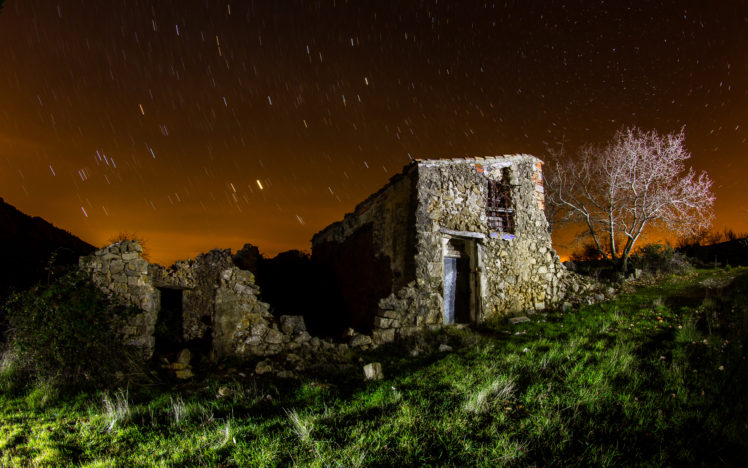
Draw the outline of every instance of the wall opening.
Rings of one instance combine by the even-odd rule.
[[[155,328],[155,350],[158,355],[162,356],[177,353],[181,350],[183,343],[183,291],[179,289],[163,288],[159,288],[161,297],[160,304],[161,304]]]
[[[487,193],[486,212],[488,227],[494,231],[513,234],[515,230],[514,209],[511,194],[510,176],[509,169],[505,168],[502,172],[502,177],[501,181],[487,180]]]
[[[447,239],[444,245],[443,266],[444,270],[443,283],[443,293],[444,303],[443,318],[445,324],[458,324],[471,323],[475,321],[477,305],[476,295],[477,287],[477,278],[475,273],[477,269],[476,256],[477,252],[475,242],[471,240],[457,239]]]

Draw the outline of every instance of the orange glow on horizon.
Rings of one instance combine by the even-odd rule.
[[[618,127],[633,125],[665,132],[684,128],[694,168],[710,172],[717,198],[715,228],[748,233],[748,204],[741,176],[747,174],[748,60],[747,6],[707,5],[696,7],[628,10],[615,4],[595,9],[523,5],[466,8],[453,2],[437,2],[427,8],[411,5],[295,2],[291,5],[265,2],[233,6],[229,16],[224,5],[201,2],[118,4],[84,1],[58,6],[42,0],[4,3],[0,24],[0,197],[29,215],[41,217],[99,247],[122,231],[144,237],[153,261],[166,265],[214,248],[237,248],[252,242],[268,257],[289,249],[310,251],[312,235],[348,212],[383,185],[413,158],[451,157],[530,152],[543,159],[547,147],[563,142],[568,148],[607,140]],[[575,245],[562,236],[556,240],[559,253],[566,257]]]

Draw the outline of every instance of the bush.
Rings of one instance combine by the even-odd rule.
[[[7,355],[13,357],[14,372],[23,371],[31,381],[55,381],[74,386],[90,384],[96,385],[106,382],[116,371],[125,369],[131,361],[115,331],[120,319],[138,310],[111,304],[104,294],[97,290],[83,273],[76,271],[59,278],[49,285],[40,285],[10,298],[3,307],[9,323]]]
[[[638,251],[636,255],[631,257],[631,266],[654,273],[682,273],[689,269],[691,265],[686,255],[676,251],[669,245],[657,243],[651,243],[645,245]]]

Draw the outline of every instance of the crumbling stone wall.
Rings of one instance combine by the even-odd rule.
[[[90,273],[92,281],[100,290],[117,299],[124,305],[132,305],[142,310],[122,326],[121,332],[124,344],[140,349],[144,357],[148,358],[152,355],[155,343],[154,334],[160,303],[160,293],[150,281],[148,262],[142,258],[142,248],[137,241],[122,241],[99,250],[85,257],[80,257],[79,266]]]
[[[219,276],[222,271],[233,266],[232,258],[230,250],[215,249],[209,252],[198,255],[195,259],[181,260],[168,268],[157,265],[151,265],[152,281],[157,288],[182,289],[183,327],[182,333],[185,342],[219,343],[212,334],[215,330],[213,323],[216,317],[215,308],[216,287],[219,281]]]
[[[269,305],[258,299],[259,291],[253,274],[234,265],[230,250],[214,250],[192,259],[178,262],[168,268],[149,263],[141,257],[142,247],[135,241],[123,241],[106,247],[80,259],[80,267],[89,273],[94,284],[113,298],[124,304],[139,307],[143,311],[135,316],[120,330],[125,344],[140,349],[144,358],[151,358],[155,348],[155,329],[160,309],[160,288],[182,290],[182,337],[186,346],[195,340],[206,340],[210,345],[211,358],[262,356],[276,354],[289,347],[294,348],[311,340],[301,317],[287,316],[276,319],[269,311]]]
[[[476,323],[521,312],[541,310],[562,300],[568,289],[579,289],[578,280],[566,271],[552,247],[543,210],[542,161],[530,155],[511,155],[497,157],[442,160],[419,160],[408,166],[385,187],[361,204],[341,222],[332,225],[313,237],[313,257],[322,251],[326,257],[346,243],[356,231],[369,224],[373,227],[372,248],[376,255],[389,258],[395,280],[390,294],[381,296],[373,323],[374,342],[385,342],[417,332],[425,327],[438,327],[443,324],[444,296],[444,252],[452,238],[461,241],[469,250],[472,287],[471,309],[472,321]],[[514,232],[492,232],[486,213],[489,180],[508,183],[514,212]],[[339,274],[344,276],[352,273],[339,269]],[[402,244],[393,244],[390,239],[399,239]]]

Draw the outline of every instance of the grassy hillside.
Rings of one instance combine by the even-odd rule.
[[[201,382],[122,389],[103,393],[60,397],[50,386],[40,385],[26,392],[0,394],[0,466],[75,464],[83,466],[388,466],[437,465],[462,466],[536,465],[695,465],[742,465],[748,452],[748,368],[745,349],[748,320],[748,268],[703,271],[684,277],[671,277],[660,284],[619,296],[616,300],[578,310],[537,315],[528,323],[473,332],[451,330],[360,356],[361,362],[381,361],[386,379],[364,383],[357,370],[301,376],[300,380],[252,377],[252,366],[227,368]],[[453,351],[438,351],[438,344],[451,344]]]

